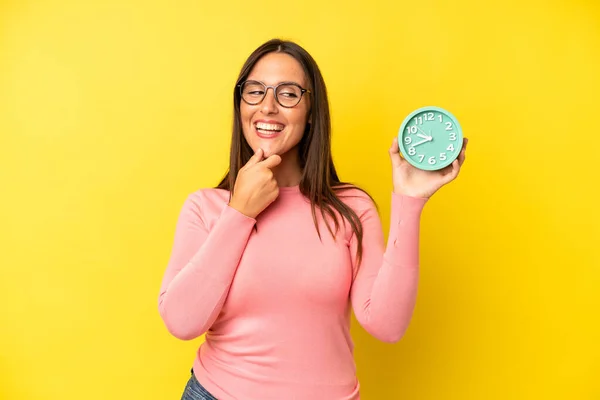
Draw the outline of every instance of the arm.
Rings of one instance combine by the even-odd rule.
[[[381,224],[376,208],[372,204],[359,214],[364,229],[363,240],[363,258],[352,286],[351,296],[354,312],[359,322],[371,335],[385,342],[398,342],[404,334],[409,324],[415,305],[419,274],[419,229],[421,212],[428,198],[413,197],[392,193],[390,230],[386,247],[384,241]],[[356,238],[353,234],[350,245],[356,269],[355,253],[357,246]]]
[[[243,253],[255,222],[253,218],[248,217],[227,205],[223,209],[214,227],[209,231],[202,220],[199,208],[189,197],[184,204],[177,223],[173,248],[161,285],[158,304],[160,315],[170,333],[183,340],[193,339],[205,333],[217,317],[223,305],[237,268],[240,259]]]

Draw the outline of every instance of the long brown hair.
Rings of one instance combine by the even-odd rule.
[[[229,169],[217,188],[228,190],[232,194],[238,172],[248,161],[254,152],[245,139],[242,131],[240,109],[241,96],[237,86],[247,78],[255,64],[266,54],[274,52],[285,53],[295,58],[301,65],[308,79],[311,92],[312,109],[305,133],[298,146],[299,158],[302,174],[299,186],[301,193],[309,199],[311,204],[313,220],[320,239],[320,233],[315,211],[318,207],[329,231],[333,235],[335,235],[328,221],[327,216],[333,219],[336,233],[340,225],[335,212],[342,215],[349,223],[358,241],[357,256],[359,263],[362,258],[362,247],[363,229],[359,218],[353,209],[340,200],[337,193],[347,189],[356,188],[364,192],[373,200],[365,191],[352,184],[340,181],[331,156],[331,127],[329,105],[326,86],[319,68],[312,56],[303,48],[294,42],[277,39],[272,39],[259,46],[248,58],[241,69],[233,93],[234,107]]]

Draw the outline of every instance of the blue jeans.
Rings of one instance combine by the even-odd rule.
[[[198,381],[195,376],[192,369],[191,375],[187,383],[181,398],[181,400],[219,400],[210,394]]]

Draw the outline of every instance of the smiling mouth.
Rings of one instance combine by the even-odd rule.
[[[270,136],[268,135],[275,135],[281,132],[285,127],[284,125],[280,124],[257,122],[254,126],[259,134]]]

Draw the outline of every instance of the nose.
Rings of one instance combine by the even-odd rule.
[[[263,113],[268,114],[276,113],[278,110],[277,101],[275,97],[275,89],[273,88],[267,88],[266,91],[265,97],[263,100],[262,105],[262,109]]]

